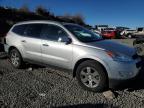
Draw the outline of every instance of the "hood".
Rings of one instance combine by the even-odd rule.
[[[110,51],[114,52],[121,53],[128,56],[133,56],[136,52],[137,51],[133,48],[128,46],[121,43],[119,43],[113,40],[103,40],[95,42],[87,43],[87,45],[100,48]]]

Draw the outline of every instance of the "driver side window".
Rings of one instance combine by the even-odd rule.
[[[67,33],[61,28],[55,25],[49,24],[44,24],[41,35],[43,39],[48,39],[46,40],[54,41],[58,42],[59,40],[59,38],[66,37],[68,37]]]

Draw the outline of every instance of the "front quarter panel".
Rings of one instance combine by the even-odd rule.
[[[79,60],[84,59],[92,59],[97,61],[103,65],[108,73],[110,72],[110,70],[106,61],[109,61],[111,58],[105,53],[106,52],[101,49],[88,47],[78,45],[74,45],[73,52],[73,61],[72,65],[74,66],[72,66],[74,70],[75,65]]]

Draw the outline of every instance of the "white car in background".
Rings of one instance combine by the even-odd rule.
[[[137,28],[137,33],[136,31],[133,35],[137,37],[144,37],[144,27],[139,27],[141,28]]]
[[[127,29],[121,32],[121,35],[124,36],[128,37],[129,38],[144,38],[144,27],[141,27],[137,28],[137,30],[133,30]]]
[[[135,32],[136,34],[136,30],[128,29],[126,29],[120,33],[122,36],[125,36],[129,38],[132,38],[132,36]]]

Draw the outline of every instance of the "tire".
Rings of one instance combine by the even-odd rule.
[[[9,58],[11,63],[13,67],[19,69],[23,67],[24,65],[24,63],[21,55],[17,49],[12,49],[9,54]]]
[[[109,85],[105,82],[107,82],[107,74],[106,74],[104,69],[103,68],[98,62],[92,60],[88,60],[83,62],[78,66],[78,67],[76,71],[76,77],[80,86],[84,89],[90,91],[97,92],[101,92]],[[92,74],[89,74],[90,73]],[[87,80],[89,81],[86,81]]]

